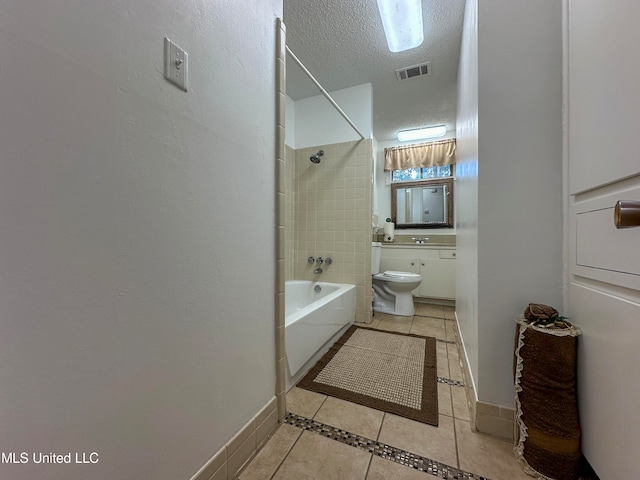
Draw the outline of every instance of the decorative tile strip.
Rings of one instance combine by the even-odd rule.
[[[447,378],[441,377],[437,377],[437,382],[440,383],[446,384],[452,386],[460,387],[464,387],[464,382]]]
[[[407,451],[372,440],[323,423],[290,413],[285,416],[284,422],[293,426],[319,434],[325,437],[359,449],[380,457],[435,476],[442,479],[459,480],[489,480],[485,478],[412,453]]]

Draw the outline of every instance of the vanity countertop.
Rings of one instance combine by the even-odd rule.
[[[381,243],[383,247],[404,248],[456,248],[456,236],[452,235],[434,234],[435,235],[421,234],[415,234],[411,235],[401,234],[400,235],[396,234],[393,242],[385,242],[383,236],[384,235],[374,235],[372,241],[382,242]],[[426,243],[416,243],[411,237],[427,238]]]
[[[440,243],[432,242],[419,244],[413,243],[384,242],[381,242],[383,248],[437,248],[455,248],[457,245],[450,243]]]

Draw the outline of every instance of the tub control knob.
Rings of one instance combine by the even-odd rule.
[[[329,257],[325,259],[326,266],[327,265],[331,265],[332,263],[332,259]]]
[[[322,264],[323,262],[323,261],[322,257],[318,257],[316,261],[317,264]]]
[[[308,263],[313,264],[315,261],[314,257],[310,256],[309,258],[308,256]]]

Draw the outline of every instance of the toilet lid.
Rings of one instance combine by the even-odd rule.
[[[411,272],[391,271],[385,271],[384,274],[385,276],[399,278],[415,278],[422,277],[418,274],[412,273]]]

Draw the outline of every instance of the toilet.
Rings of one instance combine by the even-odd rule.
[[[415,311],[412,294],[411,292],[421,284],[422,280],[421,275],[409,272],[391,271],[380,272],[381,242],[372,242],[372,259],[371,263],[373,295],[373,311],[402,316],[413,316]]]

